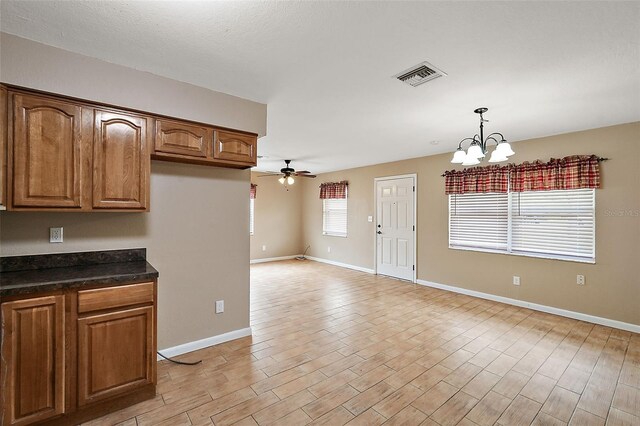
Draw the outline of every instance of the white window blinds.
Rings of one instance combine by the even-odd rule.
[[[458,194],[449,196],[449,247],[454,248],[495,251],[515,254],[591,262],[595,261],[595,189],[578,189],[557,191],[538,191],[501,194],[491,193]]]
[[[326,235],[346,237],[347,235],[347,201],[346,197],[341,199],[323,199],[323,234]]]
[[[250,229],[250,235],[253,235],[254,233],[254,206],[255,200],[256,199],[252,198],[250,200],[250,219],[249,217],[250,223],[249,225]]]
[[[595,259],[595,198],[593,189],[579,189],[575,190],[549,191],[541,191],[513,193],[511,197],[512,225],[512,233],[511,250],[520,252],[541,253],[553,255],[576,257],[591,260]]]
[[[485,249],[506,250],[508,241],[508,193],[472,193],[470,194],[458,194],[449,196],[449,242],[450,246]]]

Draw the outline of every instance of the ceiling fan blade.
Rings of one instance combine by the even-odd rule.
[[[269,174],[259,175],[256,177],[273,177],[280,176],[280,174],[279,174],[273,173],[275,174]]]
[[[302,171],[298,171],[295,173],[302,174],[309,174],[310,172],[311,171],[303,170]]]
[[[298,175],[298,177],[301,177],[314,178],[318,176],[314,175],[308,174],[304,174],[302,175]]]

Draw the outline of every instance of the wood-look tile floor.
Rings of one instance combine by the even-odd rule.
[[[199,366],[181,366],[165,362],[159,363],[158,397],[88,423],[92,425],[267,425],[345,425],[576,425],[640,425],[640,335],[562,317],[313,262],[291,261],[251,265],[251,322],[253,336],[184,355],[183,360],[204,359]]]

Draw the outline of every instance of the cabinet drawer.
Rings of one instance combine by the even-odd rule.
[[[152,303],[154,300],[154,282],[145,283],[96,289],[79,291],[78,294],[78,313],[82,313],[146,303]]]

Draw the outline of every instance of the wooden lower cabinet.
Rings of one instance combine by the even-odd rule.
[[[91,289],[63,291],[43,296],[32,296],[22,299],[5,301],[1,304],[2,358],[0,362],[0,426],[42,424],[77,424],[155,396],[156,379],[156,327],[157,285],[155,281],[121,286],[97,287]]]
[[[78,319],[78,405],[83,406],[92,402],[115,396],[152,383],[154,379],[154,366],[156,362],[153,342],[154,338],[153,321],[153,306],[148,306],[86,317]]]
[[[27,425],[60,415],[64,412],[65,390],[65,358],[64,299],[62,295],[57,295],[2,303],[2,384],[2,425]]]

